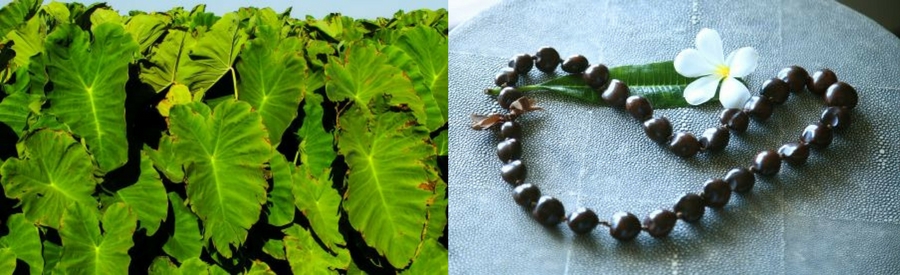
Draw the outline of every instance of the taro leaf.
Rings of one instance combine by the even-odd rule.
[[[440,133],[435,139],[434,137],[434,142],[436,146],[436,155],[443,156],[448,156],[449,152],[448,151],[448,130],[444,130],[440,132]]]
[[[1,274],[13,274],[16,268],[16,254],[8,248],[0,248],[0,270]]]
[[[140,14],[129,18],[125,26],[126,32],[132,35],[139,45],[139,53],[145,53],[157,41],[159,37],[163,35],[166,30],[167,25],[171,23],[171,18],[168,16],[157,14]]]
[[[168,208],[168,201],[165,188],[158,174],[146,154],[142,152],[140,159],[140,175],[137,182],[116,192],[118,197],[134,210],[140,222],[139,228],[146,228],[146,236],[153,236],[160,226],[160,223],[166,219]]]
[[[42,255],[44,260],[44,270],[55,270],[61,257],[62,253],[62,247],[55,243],[48,240],[42,241],[43,247]]]
[[[162,42],[151,48],[148,62],[142,63],[140,75],[139,76],[142,82],[150,85],[157,93],[161,92],[174,83],[187,84],[185,79],[191,71],[186,68],[191,61],[188,55],[189,50],[196,44],[196,39],[188,33],[181,30],[169,29]]]
[[[448,274],[448,250],[441,245],[437,240],[431,239],[433,240],[427,240],[423,243],[423,247],[416,258],[410,266],[410,268],[403,273],[406,274]]]
[[[426,240],[431,239],[435,240],[442,236],[444,228],[447,226],[447,209],[448,205],[447,194],[447,184],[442,180],[438,178],[434,174],[433,182],[435,182],[434,187],[435,191],[431,198],[429,198],[426,224],[424,238]]]
[[[235,66],[241,77],[239,84],[239,91],[238,98],[251,104],[260,115],[268,131],[269,138],[273,146],[277,146],[280,142],[284,132],[297,115],[298,106],[303,97],[304,80],[307,76],[307,69],[306,62],[299,51],[300,43],[297,37],[282,38],[279,32],[281,28],[280,21],[273,25],[266,24],[261,20],[257,20],[259,24],[256,29],[256,38],[250,41],[240,55],[240,59]],[[267,9],[259,12],[268,12],[274,17],[274,11]]]
[[[146,146],[144,150],[145,150],[152,161],[154,166],[166,176],[166,178],[175,183],[182,183],[184,180],[183,160],[180,159],[173,145],[172,137],[168,135],[164,135],[160,138],[158,150],[153,150]]]
[[[93,167],[90,157],[82,145],[78,143],[67,133],[62,131],[42,130],[26,138],[24,142],[24,153],[20,155],[21,159],[11,158],[6,161],[0,170],[2,184],[8,197],[20,200],[26,217],[31,221],[37,224],[57,228],[65,210],[79,204],[88,205],[96,205],[96,201],[92,196],[96,186],[97,182],[93,175]]]
[[[42,246],[39,232],[37,227],[33,224],[27,221],[23,214],[14,214],[9,217],[5,224],[9,231],[8,235],[0,237],[0,250],[6,249],[13,254],[13,263],[17,257],[29,265],[30,274],[41,274],[44,266],[44,260],[41,254]],[[1,266],[0,270],[5,270]]]
[[[284,155],[275,151],[270,162],[270,166],[273,176],[273,185],[272,190],[269,194],[269,206],[268,223],[276,227],[280,227],[290,223],[293,221],[295,209],[294,204],[294,196],[292,191],[294,184],[293,174],[294,166],[287,161]]]
[[[367,243],[386,256],[392,265],[399,268],[405,267],[412,258],[420,241],[426,216],[426,204],[432,194],[429,175],[426,169],[426,160],[432,157],[433,147],[427,143],[428,131],[423,127],[417,126],[412,118],[403,113],[386,112],[376,116],[374,121],[368,121],[365,116],[353,113],[340,116],[339,149],[349,167],[347,192],[344,196],[344,206],[352,226],[361,232]]]
[[[47,96],[51,103],[50,112],[71,127],[75,134],[84,138],[93,157],[97,162],[101,172],[107,172],[122,166],[127,160],[127,146],[125,119],[125,84],[128,78],[128,66],[137,47],[131,36],[125,33],[121,24],[105,23],[95,27],[93,33],[94,43],[88,43],[92,35],[81,30],[75,25],[64,25],[59,27],[48,36],[45,46],[49,54],[48,70],[55,89]]]
[[[14,30],[7,34],[7,38],[13,41],[12,49],[15,51],[16,55],[13,62],[20,67],[28,67],[31,57],[43,51],[44,49],[44,37],[46,34],[46,27],[42,25],[43,20],[40,16],[32,17],[32,18],[16,30]]]
[[[234,78],[232,66],[247,38],[247,34],[239,27],[241,19],[233,13],[227,13],[214,24],[210,30],[199,37],[196,44],[190,52],[191,62],[181,69],[185,73],[184,80],[193,93],[204,93],[223,76],[230,70]]]
[[[16,1],[12,1],[1,9],[0,7],[0,38],[5,37],[7,33],[30,18],[40,9],[42,2],[41,0],[18,0]],[[0,39],[1,41],[6,39]]]
[[[188,209],[184,202],[178,194],[173,192],[168,194],[169,199],[173,210],[174,224],[174,230],[164,245],[163,250],[169,255],[183,263],[188,259],[200,257],[203,245],[198,223],[198,217]]]
[[[297,134],[300,139],[300,143],[298,148],[300,159],[306,169],[312,172],[312,176],[317,176],[330,169],[332,163],[336,156],[333,144],[334,140],[333,134],[325,130],[323,124],[324,109],[321,104],[324,100],[322,96],[316,93],[310,93],[306,96],[304,108],[305,117],[303,119],[302,125],[298,130]]]
[[[294,190],[295,203],[307,218],[314,232],[325,245],[328,249],[337,250],[336,245],[345,246],[346,242],[339,230],[339,226],[341,197],[337,191],[331,187],[330,172],[330,168],[318,174],[311,174],[306,164],[297,168],[294,175],[296,183]]]
[[[335,273],[336,270],[346,270],[349,266],[351,260],[349,252],[345,249],[337,251],[337,255],[333,255],[321,247],[315,240],[309,231],[297,225],[294,225],[282,231],[287,235],[284,238],[284,243],[287,259],[294,274],[312,274]]]
[[[409,69],[403,68],[413,79],[418,94],[424,100],[427,116],[426,127],[431,131],[438,129],[448,120],[448,59],[447,55],[448,47],[447,38],[432,28],[425,26],[419,26],[406,31],[397,42],[396,46],[402,49],[411,59],[408,64],[418,64]]]
[[[268,264],[259,260],[255,260],[252,264],[250,270],[245,274],[252,275],[257,275],[270,274],[274,275],[275,273],[269,266]]]
[[[217,250],[225,257],[231,258],[232,252],[229,246],[240,247],[247,237],[247,231],[258,219],[262,206],[266,201],[266,191],[267,185],[263,172],[263,164],[269,160],[273,150],[266,137],[266,131],[261,121],[259,114],[253,111],[248,103],[231,99],[220,104],[212,111],[204,104],[197,102],[187,105],[177,105],[170,112],[169,127],[173,137],[175,149],[186,160],[187,194],[192,210],[203,220],[205,241],[211,239]]]
[[[60,2],[52,1],[52,2],[44,6],[42,10],[46,12],[52,19],[56,21],[57,24],[61,24],[70,23],[70,19],[71,15],[69,9],[65,4]]]
[[[58,267],[60,273],[99,274],[127,274],[131,258],[127,252],[133,245],[132,236],[135,230],[137,217],[128,206],[123,203],[115,203],[107,208],[100,221],[95,208],[87,205],[75,205],[67,210],[60,225],[59,234],[62,241],[63,252]],[[100,226],[102,226],[102,235]]]
[[[644,96],[651,102],[654,108],[660,109],[684,107],[690,106],[683,97],[683,91],[693,79],[684,77],[676,72],[672,61],[661,62],[639,65],[630,65],[610,68],[610,79],[619,79],[628,85],[631,94]],[[579,75],[566,75],[543,83],[518,87],[520,91],[526,91],[546,90],[572,97],[591,103],[600,104],[605,104],[601,98],[600,93],[586,85]],[[496,89],[489,89],[489,93],[496,95],[500,90]]]
[[[319,40],[308,40],[304,48],[307,55],[307,59],[311,61],[312,65],[320,68],[324,66],[324,63],[317,57],[320,55],[326,55],[326,56],[334,54],[335,50],[331,44],[325,41]]]
[[[187,86],[180,84],[174,84],[169,90],[166,94],[166,97],[157,104],[157,109],[163,117],[169,117],[169,112],[172,106],[180,104],[186,104],[192,102],[192,97],[190,92]]]
[[[183,261],[180,267],[176,266],[168,257],[162,256],[154,259],[151,264],[148,271],[149,274],[180,275],[197,275],[220,274],[229,274],[217,266],[209,264],[198,258],[191,258]]]
[[[281,240],[271,239],[266,241],[262,249],[264,253],[271,256],[275,259],[280,260],[286,260],[285,250],[284,246],[284,242]]]
[[[112,23],[121,24],[125,22],[121,15],[117,12],[107,7],[95,9],[93,13],[90,14],[90,18],[92,30],[97,27],[97,26],[108,22]]]
[[[326,93],[329,99],[336,102],[350,99],[369,116],[368,111],[370,100],[390,93],[391,97],[390,104],[395,106],[404,105],[411,109],[419,121],[425,121],[426,116],[422,99],[418,97],[411,82],[400,69],[390,65],[386,55],[377,52],[374,46],[356,44],[346,49],[341,58],[331,57],[330,62],[325,65],[326,87]]]
[[[21,137],[25,128],[29,115],[35,110],[39,110],[40,106],[43,102],[42,96],[28,93],[24,91],[20,91],[2,99],[0,103],[0,122],[4,123],[12,129],[17,135]]]

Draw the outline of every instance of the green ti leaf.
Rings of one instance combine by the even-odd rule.
[[[20,259],[28,265],[31,274],[42,274],[44,266],[44,259],[41,253],[43,249],[38,228],[32,223],[28,222],[23,214],[14,214],[9,217],[5,224],[9,232],[6,236],[0,237],[0,251],[6,249],[12,254],[13,264],[16,258]],[[0,270],[4,270],[1,266]],[[13,271],[15,267],[14,268],[9,271]]]
[[[128,206],[122,203],[117,203],[108,207],[100,221],[98,212],[95,208],[85,205],[76,205],[68,209],[60,225],[59,234],[62,241],[62,253],[57,272],[66,273],[93,274],[103,275],[108,274],[127,274],[131,258],[127,252],[133,245],[132,236],[135,230],[137,217]]]
[[[248,229],[258,220],[261,209],[266,200],[266,189],[267,185],[263,172],[263,164],[269,160],[273,149],[266,139],[266,132],[258,113],[252,111],[250,104],[232,99],[221,103],[212,111],[204,104],[197,102],[187,105],[177,105],[170,111],[169,126],[174,140],[175,149],[186,161],[187,194],[192,210],[203,220],[205,240],[211,239],[217,251],[227,258],[231,258],[232,254],[231,246],[239,248],[246,238]]]
[[[240,75],[238,99],[249,103],[261,116],[268,132],[269,139],[274,147],[279,144],[284,132],[297,115],[299,104],[304,95],[305,81],[308,77],[308,69],[300,51],[300,40],[296,37],[281,37],[280,32],[282,25],[282,21],[266,22],[261,19],[263,13],[269,13],[270,17],[275,17],[274,12],[269,9],[260,10],[255,19],[257,23],[256,32],[256,38],[250,41],[240,55],[240,60],[236,63],[236,68]]]
[[[21,201],[24,214],[31,221],[37,224],[57,228],[65,210],[79,204],[84,205],[96,205],[96,200],[93,195],[97,182],[93,174],[93,168],[90,157],[82,145],[78,143],[67,133],[59,131],[42,130],[26,138],[24,142],[24,152],[19,159],[13,158],[7,160],[0,170],[0,180],[7,196]]]
[[[48,96],[51,105],[50,112],[54,114],[64,123],[68,124],[75,133],[85,139],[89,150],[99,166],[100,171],[105,173],[122,166],[127,160],[127,146],[125,123],[125,84],[128,78],[128,66],[137,47],[130,35],[126,34],[121,24],[105,23],[94,27],[93,42],[89,42],[91,35],[74,25],[64,25],[59,27],[48,36],[45,46],[49,54],[48,70],[54,89]]]
[[[326,85],[326,95],[332,101],[338,102],[349,99],[355,103],[361,109],[365,110],[364,114],[370,117],[369,105],[373,99],[389,94],[391,98],[389,103],[394,106],[404,105],[411,109],[418,121],[425,121],[426,117],[424,103],[415,90],[409,78],[399,69],[389,64],[387,56],[378,52],[374,46],[355,44],[344,51],[341,58],[333,57],[325,67]]]
[[[408,114],[388,112],[379,114],[373,121],[366,120],[366,116],[356,113],[349,113],[340,117],[339,149],[349,167],[344,205],[351,225],[362,233],[367,243],[383,254],[395,268],[405,267],[413,257],[421,238],[426,216],[427,202],[432,195],[434,186],[425,165],[429,161],[434,150],[428,143],[428,131],[423,127],[417,126]]]
[[[672,61],[661,62],[639,65],[629,65],[610,68],[610,80],[618,79],[628,85],[631,95],[640,95],[648,99],[655,108],[660,109],[684,107],[689,107],[683,96],[683,91],[693,79],[682,76],[676,72]],[[586,85],[581,76],[572,74],[563,76],[538,84],[522,86],[516,88],[524,92],[545,90],[579,99],[588,103],[605,104],[600,95],[602,91],[595,90]],[[500,88],[486,90],[489,94],[498,95]]]

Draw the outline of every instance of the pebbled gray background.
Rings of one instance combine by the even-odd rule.
[[[449,213],[449,254],[450,274],[743,273],[900,274],[900,122],[900,40],[871,20],[835,2],[814,0],[708,1],[504,1],[450,32]],[[500,163],[496,156],[497,131],[471,131],[469,114],[501,112],[494,100],[481,92],[492,85],[492,77],[514,53],[532,53],[545,44],[556,47],[562,55],[583,54],[593,63],[601,62],[611,66],[670,60],[682,49],[694,46],[694,36],[704,26],[720,31],[726,53],[743,46],[753,46],[761,53],[760,66],[748,79],[754,95],[764,80],[774,76],[780,68],[797,63],[811,71],[825,67],[835,70],[839,79],[857,87],[861,103],[853,112],[853,126],[837,136],[826,151],[814,151],[805,167],[783,166],[779,175],[758,180],[751,195],[736,195],[723,210],[711,210],[696,224],[679,223],[668,239],[654,239],[643,233],[631,243],[616,242],[602,226],[588,236],[575,236],[563,225],[551,230],[538,224],[510,198],[512,188],[499,177]],[[726,151],[682,160],[648,140],[634,119],[623,112],[540,93],[533,96],[546,111],[529,114],[519,120],[525,128],[524,160],[529,170],[528,181],[562,200],[568,212],[582,206],[594,209],[605,220],[617,211],[629,211],[641,217],[658,208],[670,208],[681,193],[698,191],[706,178],[722,177],[729,168],[748,165],[754,153],[796,140],[802,128],[818,119],[824,104],[810,94],[794,95],[765,123],[752,122],[748,132],[733,137]],[[699,132],[716,124],[717,103],[700,108],[656,110],[672,120],[676,130]],[[546,77],[535,69],[519,83],[536,83]]]

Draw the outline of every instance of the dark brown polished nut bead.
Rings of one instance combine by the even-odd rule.
[[[643,220],[643,225],[650,236],[657,238],[666,237],[671,232],[675,225],[677,220],[677,216],[674,212],[667,210],[657,210],[652,212]]]
[[[601,95],[602,99],[609,105],[613,107],[620,108],[624,108],[625,106],[626,100],[629,96],[629,89],[627,85],[623,82],[614,78],[609,84],[605,90]]]
[[[652,140],[658,143],[663,143],[667,142],[673,131],[671,124],[666,117],[655,117],[650,119],[643,122],[642,125],[646,135]]]
[[[699,142],[696,137],[692,134],[688,132],[679,132],[675,133],[671,141],[669,142],[668,147],[674,154],[680,157],[691,157],[697,154],[701,146]]]
[[[544,47],[540,48],[534,56],[535,62],[535,67],[539,70],[546,73],[550,73],[554,71],[561,61],[559,53],[555,49],[551,47]]]
[[[730,134],[726,127],[715,127],[714,128],[710,128],[704,131],[699,140],[700,145],[701,149],[705,150],[714,151],[718,151],[724,149],[727,145],[730,140]]]
[[[751,165],[751,171],[764,176],[771,176],[776,174],[780,171],[781,165],[781,159],[779,155],[776,151],[770,150],[766,150],[768,151],[763,151],[757,154],[753,161]]]
[[[541,196],[541,193],[538,187],[534,185],[526,183],[527,184],[522,184],[514,188],[513,197],[516,203],[520,205],[529,209],[535,205],[538,201]]]
[[[511,104],[525,95],[513,87],[504,87],[500,92],[497,98],[498,103],[503,109],[508,110]]]
[[[848,128],[851,123],[850,110],[840,107],[827,107],[821,116],[820,122],[836,130]]]
[[[726,109],[720,112],[719,117],[721,124],[726,126],[730,129],[739,133],[744,132],[747,130],[749,123],[749,116],[743,110],[739,109],[732,108],[730,109]]]
[[[617,212],[612,217],[609,223],[610,235],[620,241],[626,241],[634,239],[641,231],[641,224],[638,217],[628,212]]]
[[[790,89],[789,85],[782,80],[778,78],[773,78],[764,82],[762,88],[759,93],[762,97],[766,98],[773,103],[777,104],[781,104],[785,102],[788,98],[790,93]]]
[[[520,124],[514,121],[506,121],[501,125],[500,130],[501,137],[505,139],[513,139],[522,140],[522,128]]]
[[[518,54],[510,59],[508,64],[510,68],[512,68],[519,74],[527,74],[532,69],[534,62],[531,55],[526,54]]]
[[[753,96],[745,103],[744,107],[744,111],[751,117],[755,119],[760,121],[764,121],[771,117],[774,110],[774,106],[772,102],[762,97],[758,96]]]
[[[515,186],[523,183],[527,175],[527,170],[524,164],[521,160],[515,160],[506,164],[501,167],[501,176],[506,182]]]
[[[495,84],[500,87],[509,86],[513,86],[517,83],[518,79],[518,74],[511,68],[506,68],[502,70],[502,71],[495,75]]]
[[[842,107],[849,109],[853,109],[857,105],[858,101],[858,95],[856,90],[850,85],[846,83],[842,82],[837,82],[829,87],[826,92],[825,97],[826,104],[829,106]]]
[[[584,72],[582,77],[586,84],[594,89],[598,89],[602,87],[606,84],[609,79],[609,71],[608,67],[602,64],[596,64],[588,67]]]
[[[703,200],[699,195],[692,193],[689,193],[682,195],[676,203],[673,209],[679,218],[687,222],[695,222],[701,219],[705,211]]]
[[[730,187],[728,183],[721,179],[710,179],[704,183],[703,190],[700,195],[703,199],[704,204],[708,207],[715,208],[720,208],[726,205],[730,199],[731,191]]]
[[[794,165],[800,165],[805,164],[807,160],[809,155],[809,147],[802,143],[795,142],[791,142],[782,146],[778,150],[778,152],[783,161],[789,164]]]
[[[572,55],[562,62],[561,69],[566,72],[571,74],[575,74],[584,72],[590,64],[589,64],[588,60],[585,56],[581,55]]]
[[[813,73],[808,88],[813,94],[820,95],[824,95],[829,86],[837,82],[837,78],[835,73],[828,69],[822,69]]]
[[[497,154],[499,158],[503,163],[507,163],[511,161],[521,159],[522,153],[522,147],[520,142],[516,139],[507,139],[497,144]]]
[[[653,112],[653,108],[649,101],[645,97],[634,95],[636,96],[631,96],[626,99],[626,110],[635,118],[642,122],[648,119],[652,116]]]
[[[802,92],[805,87],[809,81],[809,75],[807,71],[801,67],[797,66],[792,66],[784,69],[778,72],[778,77],[789,85],[791,91],[797,93]]]
[[[565,210],[563,204],[558,199],[548,196],[542,196],[540,198],[532,211],[532,216],[541,224],[545,226],[554,226],[562,222],[565,216]]]
[[[741,193],[747,192],[751,190],[755,183],[755,177],[752,172],[745,168],[734,168],[727,173],[723,179],[725,181],[726,181],[734,192]]]
[[[823,149],[830,145],[833,139],[833,133],[832,129],[828,127],[821,123],[815,123],[817,124],[810,125],[805,128],[801,134],[800,141],[809,145],[814,148],[819,149]]]
[[[588,233],[594,229],[599,223],[598,216],[591,210],[583,207],[577,209],[569,215],[567,220],[567,224],[571,230],[577,234],[584,234]]]

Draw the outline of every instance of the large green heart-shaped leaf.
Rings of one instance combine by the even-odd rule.
[[[41,6],[42,2],[41,0],[20,0],[16,1],[12,1],[1,9],[0,7],[0,38],[4,37],[10,31],[14,29],[35,14]]]
[[[240,55],[240,59],[235,66],[240,75],[238,98],[249,103],[259,112],[268,131],[270,142],[276,147],[280,142],[284,132],[297,115],[298,106],[304,95],[305,80],[308,76],[306,62],[300,52],[300,43],[298,37],[291,37],[283,38],[280,33],[282,25],[281,21],[269,22],[260,19],[261,15],[257,16],[256,38],[250,41]],[[267,9],[258,11],[262,13],[269,13],[271,17],[275,16],[273,11]]]
[[[300,140],[298,149],[299,159],[306,169],[314,175],[318,175],[330,169],[331,165],[337,154],[334,149],[334,138],[332,133],[326,131],[323,124],[324,110],[321,104],[324,100],[322,96],[316,93],[309,93],[305,99],[303,125],[298,129],[297,135]]]
[[[378,52],[373,45],[354,44],[346,49],[340,58],[331,56],[330,62],[325,65],[326,89],[327,97],[332,101],[341,101],[349,99],[354,102],[356,106],[365,110],[364,115],[371,116],[368,111],[370,102],[375,98],[387,94],[391,96],[390,104],[395,106],[406,105],[420,121],[425,121],[426,116],[422,99],[418,96],[409,78],[399,69],[390,64],[387,56]]]
[[[367,243],[386,256],[392,265],[399,268],[407,266],[414,255],[421,238],[426,215],[426,203],[432,195],[433,184],[429,183],[429,174],[425,167],[434,150],[427,142],[429,138],[427,129],[417,125],[409,115],[402,113],[385,112],[380,114],[372,121],[367,120],[366,116],[356,113],[349,113],[340,117],[339,149],[349,167],[348,183],[344,206],[352,226],[362,233]]]
[[[139,14],[129,18],[127,23],[125,25],[125,31],[132,35],[139,45],[139,52],[144,53],[164,34],[168,26],[172,22],[171,17],[160,14]]]
[[[342,270],[346,270],[350,263],[351,258],[349,252],[345,248],[335,252],[338,255],[333,255],[321,247],[315,240],[309,231],[297,225],[294,225],[282,231],[286,235],[284,238],[284,243],[287,259],[291,267],[291,271],[296,274],[323,274],[334,273],[328,271]]]
[[[54,114],[64,123],[68,124],[75,133],[85,139],[89,150],[97,162],[101,172],[107,172],[124,165],[127,160],[127,146],[125,119],[125,84],[128,78],[128,64],[132,62],[134,52],[138,46],[124,30],[121,24],[105,23],[94,27],[92,43],[90,34],[71,24],[60,26],[47,37],[45,47],[49,55],[48,70],[54,89],[48,96],[51,104],[50,112]]]
[[[181,68],[185,74],[184,84],[188,85],[191,91],[195,93],[203,93],[212,86],[223,76],[231,70],[233,78],[234,76],[232,65],[248,37],[245,31],[239,27],[241,19],[234,13],[227,13],[212,26],[209,31],[202,34],[197,40],[197,44],[191,49],[190,54],[191,61],[186,66]]]
[[[63,250],[57,271],[63,273],[94,274],[102,275],[111,274],[127,274],[131,258],[127,252],[133,245],[132,236],[136,228],[137,215],[124,203],[115,203],[107,208],[100,221],[96,208],[86,205],[76,205],[68,209],[60,225],[59,233]]]
[[[447,38],[432,28],[425,26],[419,26],[408,30],[398,39],[396,46],[401,49],[409,58],[401,63],[393,63],[402,67],[412,80],[419,96],[423,99],[427,118],[424,124],[431,131],[438,130],[448,119],[448,59],[447,55],[448,49]]]
[[[191,62],[188,55],[189,51],[196,43],[196,39],[189,33],[182,30],[169,29],[162,42],[151,48],[148,60],[148,62],[142,62],[141,71],[139,76],[142,82],[149,84],[157,93],[161,92],[174,83],[187,84],[186,78],[191,71],[187,66]]]
[[[203,220],[205,240],[211,239],[217,251],[229,258],[233,255],[229,246],[240,247],[247,237],[247,231],[258,219],[260,210],[266,199],[267,184],[263,171],[264,163],[268,161],[272,153],[272,148],[266,138],[266,132],[258,113],[251,110],[251,106],[247,103],[231,99],[220,103],[213,112],[204,104],[197,102],[187,105],[177,105],[171,109],[169,121],[170,130],[175,141],[175,148],[186,162],[187,194],[192,210]]]
[[[153,235],[159,227],[161,222],[165,220],[168,210],[168,201],[165,188],[158,174],[154,168],[148,156],[142,152],[140,158],[140,175],[136,182],[116,192],[117,196],[135,211],[140,222],[140,228],[145,228],[147,237]]]
[[[9,216],[5,224],[9,232],[7,236],[0,237],[0,250],[7,249],[13,254],[13,263],[17,257],[29,265],[30,274],[41,274],[44,266],[44,260],[41,254],[42,250],[42,246],[39,232],[37,227],[32,223],[28,222],[23,214],[16,214]],[[1,266],[0,270],[4,270]]]
[[[93,175],[93,167],[90,157],[81,144],[77,143],[69,134],[61,131],[42,130],[26,138],[24,142],[24,153],[19,159],[13,158],[7,160],[0,170],[0,180],[7,196],[21,201],[24,214],[31,221],[37,224],[57,228],[65,210],[77,204],[96,205],[96,201],[92,196],[96,186],[97,182]]]
[[[275,151],[270,161],[270,168],[273,179],[273,185],[272,190],[269,194],[268,205],[268,223],[274,226],[279,227],[286,225],[292,222],[295,214],[294,195],[292,192],[294,185],[293,173],[295,167],[286,160],[285,156]]]
[[[202,239],[198,223],[198,217],[188,209],[181,197],[174,192],[167,194],[172,207],[174,219],[174,231],[164,245],[163,250],[174,258],[183,263],[189,259],[200,257],[203,246]]]

